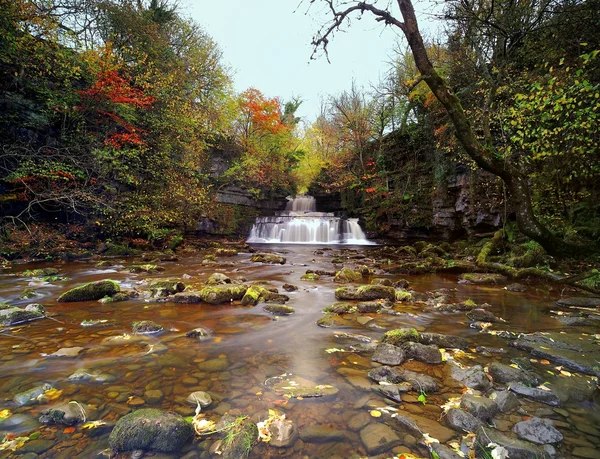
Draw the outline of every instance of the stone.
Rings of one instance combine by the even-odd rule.
[[[209,339],[210,339],[212,333],[207,329],[202,327],[198,327],[186,333],[185,337],[198,339],[202,341]]]
[[[349,428],[353,431],[358,431],[370,424],[373,418],[366,412],[363,411],[351,417],[347,424]]]
[[[415,391],[419,392],[430,393],[438,391],[438,385],[432,377],[407,370],[385,366],[372,369],[368,374],[369,378],[377,382],[382,382],[382,381],[394,384],[404,382],[410,383]]]
[[[285,315],[290,315],[295,313],[295,310],[291,307],[283,305],[271,304],[263,307],[263,310],[271,314],[280,316]]]
[[[47,424],[51,425],[56,424],[60,424],[70,426],[88,420],[89,412],[87,405],[74,401],[65,403],[61,403],[43,411],[42,412],[39,418],[39,422],[43,424]]]
[[[293,445],[299,437],[298,429],[295,423],[290,420],[284,420],[277,418],[269,425],[269,431],[271,435],[271,439],[269,443],[270,446],[278,448],[285,448]]]
[[[147,320],[136,322],[132,322],[132,333],[140,335],[155,334],[163,331],[163,327],[155,322]]]
[[[39,457],[36,455],[40,455],[51,449],[54,445],[54,441],[40,438],[26,442],[19,450],[19,459],[25,456],[21,456],[29,453],[34,453],[35,457]]]
[[[551,391],[546,391],[542,389],[535,388],[529,387],[518,383],[510,385],[510,390],[517,394],[536,401],[547,404],[551,406],[560,406],[561,402],[559,397]]]
[[[428,345],[433,344],[441,348],[452,349],[466,349],[469,345],[468,341],[463,337],[433,333],[420,333],[420,337],[419,342]]]
[[[557,305],[565,307],[573,306],[577,307],[592,308],[600,308],[600,298],[596,297],[570,297],[568,298],[563,298],[557,301]]]
[[[550,420],[535,417],[528,420],[520,422],[514,425],[513,430],[520,438],[539,444],[549,444],[558,443],[563,440],[563,435],[555,428]]]
[[[390,301],[395,301],[395,289],[391,287],[379,285],[364,285],[357,287],[341,287],[335,290],[335,297],[339,300],[350,300],[369,301],[381,299],[386,299]]]
[[[226,358],[216,358],[212,359],[199,363],[198,366],[199,370],[208,372],[212,373],[213,372],[220,372],[227,369],[229,363]]]
[[[407,359],[411,359],[430,364],[437,364],[442,363],[442,356],[437,345],[425,345],[420,343],[408,342],[401,345],[404,351]]]
[[[451,370],[451,377],[471,389],[484,391],[490,388],[492,384],[481,366],[477,365],[464,369],[458,365],[451,361],[449,363]]]
[[[394,418],[400,426],[418,439],[423,438],[423,433],[427,433],[432,437],[438,439],[442,444],[457,436],[455,431],[444,426],[438,422],[423,416],[398,412],[396,413]]]
[[[241,300],[244,296],[248,288],[244,285],[221,285],[217,286],[208,286],[203,288],[198,292],[203,301],[210,304],[215,304],[230,303],[235,300]]]
[[[465,273],[460,275],[460,279],[459,283],[471,284],[482,285],[488,285],[503,284],[507,282],[507,278],[501,274],[487,273]]]
[[[515,368],[498,362],[493,362],[488,367],[490,375],[491,375],[496,383],[503,384],[508,384],[513,382],[517,382],[532,386],[536,386],[540,384],[540,381],[538,377],[519,368]]]
[[[505,448],[508,452],[509,459],[542,459],[547,457],[543,450],[534,444],[527,441],[517,439],[503,434],[491,428],[483,427],[477,431],[476,449],[480,455],[479,457],[485,457],[490,454],[487,450],[487,445],[492,443]]]
[[[400,386],[395,384],[383,385],[377,386],[377,388],[385,397],[398,403],[402,401]]]
[[[346,435],[344,431],[325,425],[308,425],[310,426],[303,427],[299,434],[302,441],[309,443],[336,442],[346,440]]]
[[[183,292],[185,288],[185,284],[183,282],[176,280],[162,280],[160,281],[151,283],[149,287],[150,287],[151,295],[153,297],[165,297],[169,295],[173,295],[180,292]]]
[[[163,411],[156,409],[140,409],[124,416],[118,420],[109,437],[109,446],[117,452],[139,450],[165,452],[176,452],[193,436],[193,427],[185,419],[176,413]]]
[[[169,297],[170,300],[175,303],[188,304],[192,304],[201,303],[203,300],[199,292],[195,291],[184,291],[176,294]]]
[[[203,408],[210,406],[212,403],[212,397],[207,392],[201,391],[197,391],[192,393],[187,397],[186,402],[187,403],[195,407],[199,404]]]
[[[600,459],[600,451],[594,448],[586,447],[575,447],[572,452],[573,457],[579,457],[587,459]]]
[[[403,363],[406,359],[404,350],[394,345],[385,343],[380,343],[375,350],[375,352],[372,357],[372,361],[380,363],[384,365],[399,365]]]
[[[143,397],[146,402],[147,403],[152,405],[157,404],[161,402],[164,396],[163,392],[157,389],[155,390],[149,390],[144,392],[144,397]]]
[[[337,271],[334,277],[334,282],[339,283],[343,283],[360,282],[363,276],[362,273],[351,269],[347,267],[345,267],[338,271]]]
[[[490,398],[495,401],[499,408],[501,412],[508,412],[520,406],[518,398],[514,393],[507,390],[491,394]]]
[[[282,265],[286,263],[286,258],[278,255],[272,254],[268,254],[264,253],[262,254],[254,254],[251,258],[251,262],[258,262],[270,264],[280,264]]]
[[[299,289],[297,286],[290,284],[286,284],[288,283],[284,284],[283,284],[282,288],[287,292],[293,292],[298,290]]]
[[[67,291],[60,295],[57,301],[60,302],[78,302],[99,300],[106,296],[111,296],[121,291],[119,285],[115,280],[103,280],[101,281],[91,282]]]
[[[432,443],[431,445],[432,451],[436,453],[438,459],[462,459],[463,457],[455,452],[455,451],[445,446],[438,443]]]
[[[460,409],[454,408],[450,408],[446,414],[445,418],[446,422],[449,426],[455,430],[469,432],[475,432],[479,428],[485,425],[482,421],[474,416],[470,413],[466,411]]]
[[[472,321],[478,321],[495,323],[498,322],[503,322],[504,320],[495,316],[492,312],[479,308],[475,308],[477,309],[473,309],[466,313],[466,316]]]
[[[46,383],[42,385],[34,387],[25,391],[18,393],[13,397],[13,401],[20,406],[27,406],[36,404],[40,403],[40,401],[45,392],[53,388],[51,385]]]
[[[399,444],[401,441],[400,437],[387,425],[375,422],[365,427],[360,431],[360,438],[366,450],[369,455],[376,455],[385,452],[387,452]]]
[[[0,421],[0,432],[5,433],[17,434],[26,432],[30,432],[37,429],[39,426],[38,420],[29,414],[21,413],[15,413],[9,417]]]
[[[4,326],[12,326],[37,320],[42,319],[46,317],[45,313],[41,312],[37,309],[32,308],[28,309],[27,308],[11,307],[10,306],[5,308],[0,308],[0,324]]]
[[[490,421],[499,411],[498,405],[492,400],[486,397],[467,394],[465,394],[462,398],[460,405],[461,408],[467,411],[476,417],[484,421]]]
[[[232,283],[231,279],[227,276],[221,273],[214,273],[206,280],[206,285],[221,285],[230,284]]]

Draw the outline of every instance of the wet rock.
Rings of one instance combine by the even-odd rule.
[[[161,272],[165,270],[165,268],[154,264],[138,264],[132,265],[123,268],[124,271],[135,274],[144,273],[152,274],[153,273]]]
[[[507,390],[491,394],[490,398],[495,401],[499,408],[501,412],[508,412],[520,406],[518,398],[515,394]]]
[[[148,451],[169,452],[178,451],[193,435],[193,428],[184,418],[174,412],[166,412],[156,409],[140,409],[119,419],[109,437],[109,446],[116,451],[131,451],[140,449]]]
[[[600,459],[600,451],[594,448],[586,447],[575,447],[572,452],[573,457],[579,457],[587,459]]]
[[[438,422],[423,416],[398,412],[394,417],[396,421],[400,426],[418,439],[423,438],[423,433],[427,433],[432,437],[438,439],[441,443],[445,443],[457,435],[455,431],[444,426]]]
[[[59,273],[58,269],[54,268],[44,268],[41,269],[26,270],[22,272],[17,273],[18,276],[25,277],[43,277],[55,275]]]
[[[390,450],[399,444],[401,441],[400,437],[387,425],[379,423],[373,423],[360,430],[360,436],[361,440],[366,450],[369,455],[376,455]]]
[[[480,390],[484,391],[490,388],[492,385],[483,369],[480,365],[475,365],[469,368],[464,369],[450,360],[449,365],[451,365],[451,377],[456,380],[459,381],[467,387],[476,390]]]
[[[566,326],[582,326],[591,327],[598,326],[600,323],[597,319],[591,319],[586,317],[580,316],[559,316],[554,318],[562,324]]]
[[[68,377],[68,381],[82,382],[105,383],[110,383],[115,381],[116,377],[107,373],[96,373],[91,370],[83,368],[80,368]]]
[[[506,290],[514,292],[524,292],[526,291],[526,287],[523,285],[519,283],[514,283],[507,285],[505,288]]]
[[[39,423],[46,424],[52,425],[55,424],[67,425],[69,426],[84,422],[89,419],[89,410],[87,405],[74,401],[66,403],[61,403],[41,412],[39,419]]]
[[[48,355],[49,358],[75,358],[79,356],[79,354],[86,348],[80,347],[72,347],[68,348],[61,348],[55,352]]]
[[[406,359],[404,350],[399,347],[386,343],[380,343],[377,347],[373,356],[371,360],[385,365],[399,365],[403,363]]]
[[[235,300],[241,300],[244,296],[248,288],[244,285],[226,285],[222,286],[215,286],[205,287],[200,290],[199,294],[203,301],[210,304],[216,304],[229,303]]]
[[[229,365],[228,359],[224,358],[216,358],[214,359],[207,360],[198,364],[198,368],[202,371],[211,372],[209,373],[215,372],[219,372],[227,369]]]
[[[600,298],[596,297],[571,297],[569,298],[563,298],[557,301],[557,305],[567,307],[572,306],[576,307],[595,308],[600,308]]]
[[[458,454],[453,450],[445,446],[438,443],[434,443],[431,445],[432,451],[436,453],[439,459],[462,459],[462,456]]]
[[[5,308],[0,308],[0,324],[4,326],[12,326],[37,320],[42,319],[46,317],[44,309],[41,305],[33,304],[35,305],[29,305],[25,308],[13,307],[9,306]]]
[[[369,378],[377,382],[382,382],[382,381],[394,384],[405,382],[410,383],[415,391],[419,392],[430,393],[438,391],[438,386],[434,379],[427,375],[423,375],[415,372],[398,368],[394,368],[387,366],[383,366],[371,370],[368,374]]]
[[[540,384],[539,378],[536,376],[519,368],[515,368],[508,365],[505,365],[498,362],[493,362],[488,368],[491,375],[496,383],[503,384],[508,384],[512,382],[519,382],[531,386],[536,386]]]
[[[215,256],[224,257],[231,257],[235,256],[239,253],[236,249],[224,248],[217,248],[215,251]]]
[[[487,285],[502,284],[507,282],[507,278],[501,274],[485,273],[465,273],[460,275],[460,279],[459,283],[470,284],[483,285]]]
[[[450,408],[446,414],[445,419],[447,424],[456,431],[474,432],[481,427],[485,426],[484,422],[479,419],[468,412],[460,409],[454,408]]]
[[[356,304],[356,308],[359,313],[376,313],[380,312],[382,308],[390,308],[394,305],[387,300],[376,300],[378,301],[363,302]]]
[[[116,281],[110,280],[103,280],[101,281],[91,282],[67,291],[60,295],[57,301],[60,302],[77,302],[98,300],[106,296],[111,296],[121,291],[119,285]]]
[[[398,403],[402,402],[401,390],[400,390],[402,386],[395,384],[387,384],[383,385],[377,386],[377,390],[383,395],[387,398],[394,401]],[[412,390],[412,385],[411,388]]]
[[[200,292],[196,291],[186,291],[178,293],[168,298],[175,303],[188,304],[192,304],[201,303],[203,300],[200,294]]]
[[[498,405],[492,400],[485,397],[466,394],[462,398],[460,405],[461,408],[467,411],[476,417],[484,421],[490,421],[499,411]]]
[[[371,284],[374,285],[394,286],[394,284],[390,279],[384,278],[376,278],[371,280]]]
[[[597,357],[598,347],[592,336],[584,336],[580,334],[568,333],[548,332],[550,333],[535,333],[527,335],[521,335],[515,340],[510,343],[510,345],[522,350],[528,351],[534,356],[539,358],[546,359],[558,364],[580,372],[600,377],[600,367],[597,362]]]
[[[402,345],[402,349],[404,350],[406,358],[415,360],[430,364],[437,364],[442,363],[442,356],[437,346],[433,345],[427,345],[411,342],[407,342]]]
[[[582,402],[585,401],[592,400],[597,391],[596,382],[591,378],[580,377],[574,378],[562,378],[562,377],[555,380],[552,385],[553,392],[558,396],[563,403],[570,401]]]
[[[361,272],[353,270],[347,267],[343,267],[340,271],[337,271],[334,277],[334,282],[339,283],[343,283],[360,282],[363,276]]]
[[[563,436],[552,424],[550,420],[534,417],[534,418],[514,424],[513,431],[521,438],[539,444],[549,444],[561,442],[563,440]]]
[[[397,289],[396,292],[396,301],[401,302],[407,302],[413,300],[413,295],[411,292],[401,289]]]
[[[420,342],[420,335],[418,331],[413,328],[403,328],[401,329],[397,329],[386,332],[381,338],[381,343],[385,343],[390,344],[395,346],[399,346],[407,342]]]
[[[207,392],[201,391],[195,391],[189,395],[186,399],[186,403],[195,407],[199,404],[202,408],[206,408],[212,404],[212,397]]]
[[[433,344],[441,348],[452,349],[466,349],[469,345],[466,339],[458,336],[446,335],[434,333],[420,333],[420,337],[419,342],[428,345]]]
[[[354,313],[358,310],[354,303],[346,302],[337,302],[323,309],[323,312],[327,313],[336,314],[347,314]]]
[[[341,287],[335,290],[335,298],[341,300],[351,300],[370,301],[380,299],[386,299],[391,301],[395,301],[395,288],[379,285],[363,285],[358,287]]]
[[[211,331],[207,329],[202,327],[199,327],[187,332],[185,336],[189,338],[193,338],[201,340],[205,340],[210,339],[211,335]]]
[[[164,397],[164,396],[163,392],[157,389],[155,390],[149,390],[144,392],[144,394],[143,398],[146,402],[147,403],[152,405],[160,403]]]
[[[517,439],[503,434],[492,428],[482,427],[477,432],[476,449],[481,456],[479,457],[486,457],[485,454],[489,455],[487,445],[493,443],[505,448],[508,452],[509,459],[542,459],[548,457],[543,450],[534,444],[527,441]]]
[[[254,306],[260,302],[265,300],[265,296],[270,293],[267,289],[261,286],[257,285],[251,285],[246,291],[244,295],[241,300],[242,304],[246,306]]]
[[[335,395],[339,392],[338,388],[329,384],[317,384],[304,378],[295,376],[291,376],[288,378],[271,378],[271,382],[268,386],[279,395],[289,398],[311,398],[330,397]]]
[[[241,416],[235,418],[226,414],[219,422],[215,429],[223,432],[226,438],[219,441],[220,443],[217,449],[223,459],[242,459],[248,456],[252,448],[257,441],[258,435],[258,429],[256,424],[246,416]]]
[[[313,272],[308,272],[301,276],[301,280],[304,281],[319,281],[321,276]]]
[[[295,310],[291,307],[283,305],[270,304],[272,305],[267,305],[263,307],[263,310],[271,314],[277,315],[280,316],[290,315],[295,313]]]
[[[299,437],[298,429],[295,423],[290,420],[284,420],[277,418],[270,424],[269,429],[271,436],[270,446],[278,448],[285,448],[293,445]]]
[[[335,332],[334,337],[339,340],[347,340],[365,343],[371,343],[371,338],[365,335],[348,333],[342,332]]]
[[[53,388],[51,385],[46,383],[46,384],[41,385],[19,393],[14,396],[13,400],[17,405],[22,406],[34,405],[35,404],[40,403],[40,401],[45,392]]]
[[[286,258],[273,254],[266,254],[254,254],[251,258],[251,262],[258,262],[270,264],[280,264],[282,265],[286,263]]]
[[[0,430],[3,434],[7,433],[18,434],[35,430],[39,427],[39,423],[36,418],[28,414],[22,413],[16,413],[7,418],[0,421]]]
[[[51,449],[54,445],[54,442],[55,441],[41,438],[40,438],[26,442],[19,450],[19,459],[25,458],[24,457],[29,454],[33,454],[35,458]]]
[[[466,316],[472,321],[479,321],[495,323],[498,322],[504,322],[504,320],[495,316],[493,313],[484,309],[476,308],[466,313]]]
[[[149,285],[152,298],[164,297],[178,293],[183,292],[185,288],[185,284],[183,282],[176,280],[161,280],[163,281],[154,282]]]
[[[206,285],[221,285],[230,284],[232,283],[231,279],[227,276],[221,273],[214,273],[210,275],[206,282]]]
[[[132,332],[135,334],[145,335],[148,334],[155,334],[163,331],[163,327],[155,322],[147,320],[136,322],[132,322]]]
[[[535,388],[529,387],[519,383],[510,385],[510,390],[517,394],[536,401],[547,404],[551,406],[560,406],[561,402],[559,398],[556,394],[551,391],[546,391],[542,389]]]
[[[299,434],[302,441],[309,443],[338,442],[346,440],[346,435],[344,431],[325,425],[311,425],[304,427],[300,430]]]
[[[290,292],[297,291],[298,289],[298,287],[294,285],[285,283],[282,287],[285,291]]]

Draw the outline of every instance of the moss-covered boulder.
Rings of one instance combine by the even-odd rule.
[[[301,276],[301,280],[306,281],[316,281],[320,280],[320,275],[313,272],[308,272]]]
[[[4,304],[0,309],[0,324],[4,326],[12,326],[41,319],[46,317],[44,309],[40,304],[31,304],[24,308],[14,307]]]
[[[465,273],[460,276],[459,283],[469,284],[484,285],[505,284],[507,282],[507,278],[501,274],[491,273]]]
[[[216,426],[215,430],[222,432],[223,438],[217,441],[215,448],[217,454],[224,459],[243,459],[248,457],[253,447],[258,441],[258,428],[255,422],[245,416],[239,416],[235,418],[229,415],[225,415]]]
[[[105,304],[119,302],[130,300],[133,297],[130,297],[127,293],[123,292],[118,292],[120,293],[117,293],[112,296],[107,296],[99,300],[100,303]]]
[[[381,339],[381,343],[386,343],[398,346],[404,343],[409,342],[414,342],[418,343],[420,340],[420,335],[418,331],[413,328],[403,328],[389,331],[384,334]]]
[[[395,301],[396,297],[395,289],[392,287],[380,285],[364,285],[356,288],[348,286],[349,287],[341,287],[335,290],[335,298],[341,300],[351,300],[370,301],[380,299],[387,299],[391,301]]]
[[[395,297],[396,301],[403,302],[407,302],[412,300],[413,298],[412,293],[408,291],[401,289],[399,289],[395,291]]]
[[[187,290],[189,291],[180,292],[175,294],[169,297],[170,300],[175,303],[187,304],[191,304],[202,303],[203,299],[199,291]]]
[[[132,327],[132,332],[135,334],[154,334],[163,331],[163,327],[155,322],[147,320],[142,321],[133,322]]]
[[[115,280],[103,280],[101,281],[91,282],[72,289],[64,293],[58,298],[57,302],[70,302],[93,301],[98,300],[106,296],[111,296],[121,291],[119,285]]]
[[[357,282],[361,281],[363,276],[361,272],[353,270],[347,267],[345,267],[335,273],[334,282],[339,283],[344,283]]]
[[[173,295],[180,292],[183,292],[185,288],[185,284],[178,280],[163,280],[151,283],[150,286],[151,296],[154,298],[161,297],[165,297],[169,295]]]
[[[225,285],[223,286],[206,286],[199,291],[199,294],[203,301],[210,304],[217,304],[228,303],[235,300],[241,300],[248,289],[248,287],[244,285]]]
[[[241,301],[243,305],[248,306],[253,306],[257,304],[261,301],[263,301],[264,297],[269,291],[265,288],[261,286],[257,285],[251,285],[246,291]]]
[[[219,248],[215,250],[215,254],[216,256],[225,257],[229,257],[236,256],[239,252],[235,249],[223,248]]]
[[[181,416],[172,412],[165,412],[158,409],[142,409],[126,415],[118,420],[109,437],[109,446],[117,452],[139,450],[163,452],[176,452],[193,436],[193,427]]]
[[[254,254],[251,259],[252,262],[260,262],[270,264],[280,264],[282,265],[286,263],[286,258],[278,255],[272,254],[268,254],[262,253],[264,254]]]
[[[272,314],[277,315],[290,315],[295,313],[295,310],[291,307],[283,305],[274,304],[270,304],[263,307],[263,310]]]
[[[20,276],[23,277],[34,277],[38,278],[55,275],[59,273],[58,269],[52,268],[42,268],[44,269],[40,269],[26,270],[17,274]]]
[[[357,312],[357,308],[355,304],[347,302],[337,302],[323,309],[323,313],[324,312],[328,314],[344,314],[353,313]]]
[[[138,264],[134,265],[131,265],[122,269],[125,271],[131,273],[150,273],[148,274],[154,273],[161,272],[165,270],[165,268],[154,264]]]

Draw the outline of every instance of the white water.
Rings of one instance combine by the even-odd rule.
[[[302,244],[356,244],[363,245],[374,244],[369,241],[358,223],[358,219],[347,219],[335,216],[333,213],[317,212],[315,198],[306,194],[292,199],[287,203],[286,210],[273,217],[258,217],[252,228],[247,242],[254,243],[279,243]]]

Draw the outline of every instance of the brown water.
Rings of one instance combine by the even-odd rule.
[[[254,448],[250,457],[276,457],[343,458],[367,456],[358,433],[348,428],[350,418],[374,408],[392,405],[437,420],[441,412],[438,406],[455,393],[442,382],[447,376],[445,365],[431,366],[410,362],[403,367],[424,371],[443,383],[441,393],[429,396],[426,405],[415,403],[395,404],[370,389],[366,374],[374,365],[368,356],[346,352],[326,353],[326,348],[348,348],[348,343],[335,338],[334,331],[363,334],[378,340],[385,330],[404,327],[467,337],[474,347],[480,345],[506,349],[509,353],[496,357],[507,363],[512,357],[524,355],[508,347],[504,339],[470,329],[463,313],[424,312],[422,304],[395,305],[398,315],[363,314],[373,319],[361,326],[355,314],[342,317],[340,328],[326,329],[314,324],[323,314],[321,309],[335,302],[333,278],[323,277],[317,283],[299,280],[307,269],[333,270],[332,256],[366,254],[374,248],[335,248],[319,254],[316,246],[268,246],[267,250],[279,252],[288,258],[285,265],[265,265],[250,262],[250,253],[219,259],[219,263],[232,263],[232,267],[202,266],[202,253],[183,255],[179,261],[159,263],[167,270],[157,275],[123,273],[117,269],[95,269],[96,261],[19,265],[0,272],[0,299],[20,306],[37,301],[45,306],[50,318],[2,330],[0,343],[0,408],[38,417],[40,412],[56,402],[75,400],[92,406],[95,419],[113,421],[135,408],[151,406],[192,416],[194,409],[181,401],[192,392],[200,389],[213,395],[213,404],[205,410],[207,418],[216,420],[226,412],[248,415],[256,421],[267,418],[267,409],[277,408],[302,429],[321,424],[344,432],[345,439],[316,444],[298,440],[292,448],[278,449],[262,444]],[[299,286],[299,291],[288,293],[295,314],[277,318],[263,311],[261,304],[251,308],[235,304],[220,306],[148,302],[144,298],[104,305],[97,302],[57,303],[56,298],[67,289],[86,282],[108,278],[120,281],[122,288],[147,288],[144,279],[179,278],[184,274],[194,277],[185,283],[200,283],[214,272],[221,272],[232,278],[243,277],[250,281],[267,280],[280,288],[285,282]],[[479,303],[491,303],[491,311],[509,321],[495,328],[521,332],[559,330],[562,326],[550,313],[560,292],[547,286],[530,286],[527,293],[508,292],[500,287],[482,287],[457,284],[457,275],[382,276],[394,281],[404,277],[418,293],[441,288],[458,288],[451,301],[456,302],[470,298]],[[44,426],[36,430],[54,443],[41,457],[95,457],[107,447],[108,432],[97,436],[79,427],[65,434],[64,427]],[[263,385],[266,379],[285,373],[340,389],[334,398],[289,399],[279,396]],[[575,444],[599,446],[600,438],[577,430],[576,421],[598,411],[598,405],[587,403],[567,407],[573,411],[564,419],[565,457]],[[47,382],[63,390],[61,398],[48,404],[17,408],[11,401],[15,394]],[[37,267],[54,267],[72,280],[52,284],[40,284],[11,273]],[[108,343],[104,340],[131,332],[132,321],[152,320],[165,327],[163,334]],[[78,369],[111,375],[113,381],[104,383],[72,382],[67,378]],[[46,356],[60,349],[78,346],[86,349],[75,359],[51,359]],[[185,337],[186,332],[199,326],[212,330],[212,339],[202,341]],[[159,457],[177,457],[209,447],[211,439],[198,446],[200,440],[185,447],[179,454]],[[381,457],[404,451],[420,454],[412,439],[404,436],[405,444]],[[160,389],[164,397],[152,406],[143,397],[148,389]],[[36,300],[16,300],[26,287],[44,295]],[[91,319],[110,320],[106,327],[82,327],[80,322]],[[487,365],[491,359],[474,354],[463,363]],[[363,383],[347,377],[351,372],[342,369],[361,370]],[[394,420],[386,415],[370,422],[385,422],[394,427]],[[594,429],[600,430],[597,417],[591,419]]]

